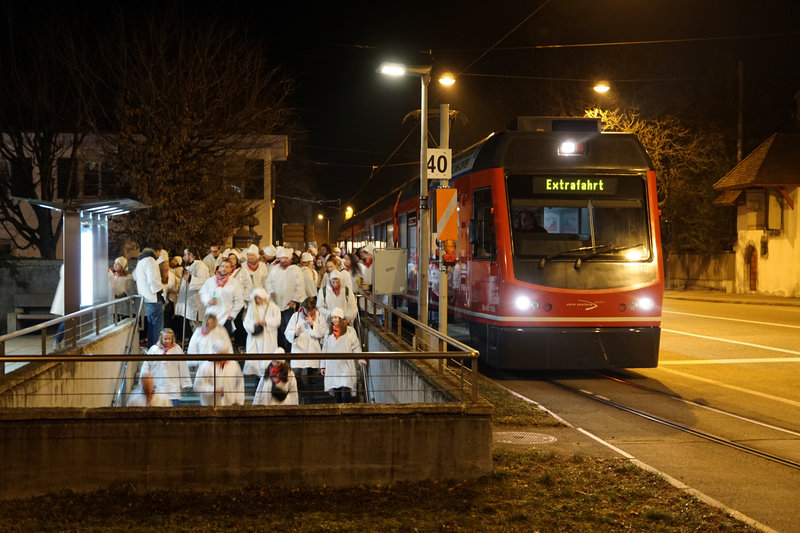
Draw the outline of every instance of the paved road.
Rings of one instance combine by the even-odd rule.
[[[615,372],[612,376],[624,382],[578,373],[531,374],[498,376],[503,384],[545,405],[574,425],[586,429],[628,453],[696,489],[778,531],[800,531],[800,470],[715,444],[703,438],[643,419],[565,390],[557,384],[583,390],[719,437],[800,463],[800,307],[666,299],[665,303],[659,368]],[[654,392],[650,388],[679,397],[683,402]],[[647,388],[639,388],[623,383],[628,382]]]

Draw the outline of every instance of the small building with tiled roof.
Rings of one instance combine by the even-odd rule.
[[[713,204],[723,206],[737,206],[736,278],[733,292],[742,293],[753,292],[794,297],[800,297],[800,171],[800,132],[774,133],[713,186],[720,194]]]

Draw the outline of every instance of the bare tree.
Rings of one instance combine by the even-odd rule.
[[[244,198],[241,185],[248,171],[248,152],[254,137],[272,133],[280,129],[290,112],[286,102],[293,81],[265,63],[261,42],[249,40],[247,36],[212,23],[204,25],[183,20],[173,12],[152,16],[131,31],[121,19],[116,30],[102,46],[106,76],[104,93],[113,95],[113,103],[107,115],[95,117],[95,127],[104,137],[108,156],[119,172],[121,191],[153,208],[128,216],[110,228],[117,237],[177,250],[188,244],[204,247],[230,234],[253,217],[256,205]]]
[[[58,200],[69,202],[76,194],[75,180],[77,168],[75,155],[84,137],[83,113],[80,106],[82,85],[77,69],[70,68],[69,57],[80,44],[55,14],[31,16],[24,6],[3,3],[1,9],[5,23],[0,31],[4,41],[0,58],[0,174],[0,223],[18,250],[37,249],[43,258],[55,258],[63,220],[57,212],[41,207],[32,207],[11,197],[49,201]],[[67,161],[58,173],[59,160]],[[57,179],[63,180],[57,190]],[[18,24],[25,17],[26,24]]]
[[[672,115],[648,119],[642,118],[637,111],[628,112],[595,108],[586,111],[586,117],[601,118],[605,131],[621,131],[635,133],[644,146],[653,162],[656,172],[659,203],[663,219],[671,222],[673,238],[669,246],[671,250],[686,252],[707,252],[727,249],[733,236],[733,216],[730,209],[716,207],[711,204],[716,195],[712,184],[730,167],[730,156],[726,154],[723,135],[708,125],[700,127]]]

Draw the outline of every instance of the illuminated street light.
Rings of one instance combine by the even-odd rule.
[[[417,259],[418,271],[419,299],[419,313],[418,320],[427,325],[428,313],[428,264],[430,252],[430,238],[428,226],[428,215],[427,211],[429,207],[428,184],[425,164],[427,159],[427,130],[428,114],[427,109],[428,103],[427,92],[432,66],[410,66],[394,63],[383,63],[377,71],[383,74],[393,76],[403,76],[408,74],[420,76],[421,85],[420,124],[420,168],[419,172],[420,186],[420,211],[418,227],[418,242],[419,250]]]
[[[352,218],[354,211],[352,206],[347,206],[345,212],[345,220],[350,220],[348,219]]]
[[[328,217],[327,221],[327,225],[326,238],[325,242],[329,243],[330,241],[330,220]],[[317,215],[317,218],[320,222],[327,218],[321,213]]]
[[[452,73],[448,72],[447,72],[443,74],[442,74],[439,79],[439,83],[445,86],[452,86],[455,82],[456,81],[455,77]]]
[[[602,94],[607,93],[610,89],[610,83],[607,81],[604,80],[597,82],[593,88],[593,90],[597,92]]]

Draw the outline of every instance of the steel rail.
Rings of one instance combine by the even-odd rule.
[[[627,406],[587,391],[575,388],[553,380],[547,380],[552,384],[570,392],[653,422],[702,438],[706,440],[744,452],[781,465],[800,470],[800,463],[759,450],[724,438],[683,425],[635,408]]]
[[[800,438],[800,432],[788,428],[772,425],[725,410],[682,398],[678,395],[672,394],[644,385],[631,382],[621,378],[607,375],[597,371],[588,371],[589,373],[641,390],[661,395],[679,402],[683,403],[752,424],[776,431],[786,433]]]

